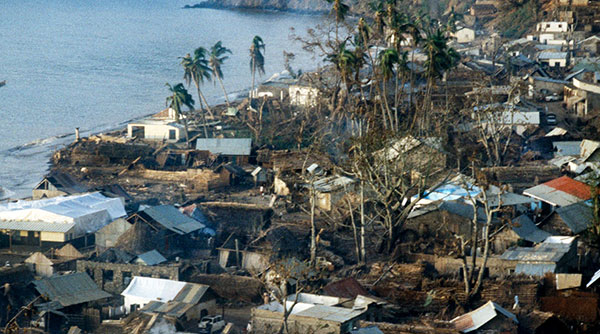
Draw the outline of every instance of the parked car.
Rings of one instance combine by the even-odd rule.
[[[546,102],[554,102],[562,100],[562,99],[558,94],[554,93],[554,94],[546,96],[545,99]]]
[[[226,325],[221,315],[216,315],[214,316],[206,316],[202,318],[198,326],[199,327],[200,333],[207,334],[219,333]]]
[[[556,125],[557,123],[557,119],[555,114],[550,113],[546,115],[546,123],[549,125]]]

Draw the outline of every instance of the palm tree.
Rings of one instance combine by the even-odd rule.
[[[183,84],[179,83],[172,87],[169,83],[165,83],[171,94],[171,95],[166,98],[166,105],[175,111],[175,120],[179,123],[181,112],[181,106],[187,106],[191,112],[194,107],[194,101],[192,97],[185,88]],[[187,117],[183,117],[184,123],[186,139],[186,143],[189,148],[189,137],[187,123]]]
[[[212,46],[210,50],[210,54],[208,62],[211,68],[214,75],[218,80],[225,95],[226,102],[228,107],[230,106],[230,102],[228,98],[227,93],[224,86],[222,81],[223,75],[221,67],[226,59],[230,58],[225,54],[232,54],[231,50],[223,46],[221,41],[219,41]]]
[[[356,54],[346,47],[347,40],[339,44],[338,50],[334,53],[328,54],[325,59],[334,65],[339,73],[346,87],[347,92],[349,92],[350,88],[349,80],[353,71],[356,67],[357,59]]]
[[[382,110],[384,125],[387,129],[386,120],[386,112],[387,114],[388,121],[389,125],[390,130],[395,128],[395,122],[392,116],[387,99],[387,95],[386,82],[390,80],[395,74],[394,69],[395,65],[399,63],[400,57],[396,49],[391,48],[382,51],[378,56],[378,68],[381,74],[382,84],[382,96],[384,104]]]
[[[336,23],[336,41],[338,41],[338,28],[340,23],[344,21],[350,9],[350,7],[342,2],[342,0],[326,0],[328,3],[333,4],[331,11],[331,15],[335,17]]]
[[[207,52],[205,48],[199,47],[194,52],[194,58],[189,54],[182,58],[181,64],[184,68],[184,79],[189,87],[192,80],[196,86],[199,99],[204,102],[209,113],[212,114],[210,107],[200,89],[200,84],[205,82],[203,80],[210,80],[212,71],[208,64],[206,57]],[[205,114],[203,110],[203,105],[201,101],[200,105],[203,122],[205,138],[208,138],[208,134]]]
[[[251,97],[254,93],[255,79],[256,70],[261,74],[265,74],[264,66],[265,62],[263,53],[261,53],[265,51],[265,44],[259,35],[253,37],[252,43],[249,50],[250,52],[250,67],[252,74],[252,92]]]

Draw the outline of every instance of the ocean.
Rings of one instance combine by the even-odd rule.
[[[270,75],[284,70],[283,50],[297,54],[292,67],[306,71],[316,68],[319,60],[301,50],[301,44],[290,39],[290,27],[299,35],[322,21],[323,17],[275,12],[251,11],[232,11],[205,9],[181,9],[197,0],[4,0],[0,6],[0,81],[6,80],[6,86],[0,88],[0,183],[5,197],[17,198],[30,196],[32,188],[48,170],[48,162],[52,152],[74,139],[74,129],[80,126],[83,136],[125,126],[126,121],[164,110],[168,91],[164,83],[176,84],[184,80],[179,58],[201,46],[208,48],[220,39],[233,53],[223,67],[225,85],[228,92],[242,94],[251,84],[248,49],[254,35],[260,35],[266,44],[265,59],[265,76],[258,78],[265,81]],[[212,104],[223,101],[223,92],[218,84],[206,83],[202,90]],[[190,90],[196,101],[195,87]]]

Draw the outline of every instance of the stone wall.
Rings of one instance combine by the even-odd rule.
[[[119,294],[126,288],[133,276],[139,276],[168,279],[173,280],[179,280],[179,265],[155,266],[150,266],[131,264],[107,263],[90,261],[78,260],[76,267],[78,272],[85,272],[91,277],[100,288],[110,293]]]

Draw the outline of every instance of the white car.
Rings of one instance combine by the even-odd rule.
[[[560,101],[561,99],[561,97],[557,94],[555,93],[551,95],[545,97],[545,101],[548,102],[553,102]]]
[[[216,315],[214,316],[206,316],[202,318],[198,326],[200,330],[200,333],[209,334],[217,333],[223,330],[226,325],[221,315]]]

